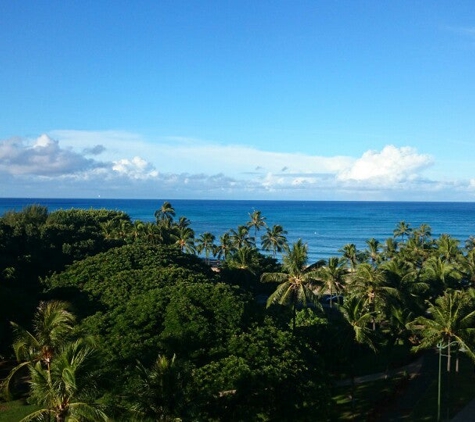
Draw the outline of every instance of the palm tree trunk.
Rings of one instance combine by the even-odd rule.
[[[294,300],[293,307],[293,326],[292,331],[293,335],[295,333],[296,323],[296,304]]]

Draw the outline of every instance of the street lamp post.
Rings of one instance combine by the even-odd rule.
[[[439,355],[438,376],[438,389],[437,412],[437,422],[441,422],[441,368],[442,356],[446,356],[446,357],[450,358],[450,347],[458,345],[458,341],[453,341],[445,345],[441,342],[437,343],[437,347]],[[449,354],[442,354],[442,350],[446,349],[449,348]],[[450,372],[450,367],[447,365],[447,371]],[[448,364],[449,366],[449,361]]]

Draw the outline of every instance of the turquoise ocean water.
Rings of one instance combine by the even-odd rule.
[[[342,202],[320,201],[256,201],[202,200],[169,200],[176,211],[176,217],[185,216],[190,219],[197,236],[206,231],[213,233],[217,238],[228,230],[247,223],[250,214],[255,210],[261,211],[268,225],[280,224],[287,230],[289,243],[300,238],[308,244],[310,259],[315,260],[340,255],[338,250],[348,243],[355,243],[358,248],[364,249],[366,240],[373,237],[382,242],[393,235],[393,231],[399,221],[405,221],[415,228],[425,223],[431,226],[434,238],[445,232],[460,240],[462,247],[465,240],[475,234],[475,203],[421,202]],[[74,208],[89,209],[98,209],[102,208],[125,211],[133,220],[154,221],[154,213],[163,203],[165,199],[149,200],[107,199],[38,199],[0,198],[0,215],[9,210],[20,210],[25,206],[31,204],[40,204],[48,207],[49,211]]]

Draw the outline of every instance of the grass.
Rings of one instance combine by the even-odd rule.
[[[457,374],[454,369],[455,359],[453,359],[452,372],[447,373],[446,368],[446,362],[444,357],[442,365],[441,388],[441,416],[443,420],[451,419],[466,405],[475,398],[475,379],[474,364],[467,356],[461,355],[459,372]],[[411,420],[423,422],[436,420],[437,414],[438,374],[438,367],[433,372],[434,376],[426,392],[422,395],[413,412]]]
[[[425,358],[424,374],[422,382],[416,378],[412,379],[399,375],[391,379],[380,380],[357,385],[356,384],[352,401],[352,386],[335,387],[333,398],[334,403],[331,421],[378,421],[383,411],[390,411],[391,407],[396,405],[396,400],[404,395],[414,397],[414,400],[409,400],[413,407],[408,409],[393,409],[397,412],[404,413],[398,420],[416,422],[431,422],[437,420],[438,365],[438,358],[436,353],[430,354],[430,351]],[[459,373],[454,373],[455,359],[452,360],[452,371],[449,377],[446,370],[446,361],[444,357],[442,363],[441,406],[441,414],[442,420],[450,420],[467,404],[475,398],[475,375],[473,362],[463,354],[460,360]]]
[[[334,404],[331,421],[371,421],[376,420],[379,413],[386,405],[398,392],[407,382],[407,378],[402,376],[359,384],[355,386],[353,395],[353,390],[352,386],[340,387],[336,388],[333,397]]]
[[[38,409],[38,407],[34,405],[29,405],[23,400],[13,400],[15,401],[4,402],[0,402],[0,422],[15,422],[20,421],[24,417]]]

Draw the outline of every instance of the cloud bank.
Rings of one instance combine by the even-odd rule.
[[[379,151],[364,151],[360,157],[339,156],[329,157],[297,153],[280,153],[258,150],[249,146],[225,145],[199,140],[171,137],[148,142],[136,134],[112,131],[104,132],[54,131],[34,139],[16,138],[0,141],[0,181],[2,185],[1,196],[30,197],[96,197],[149,198],[268,199],[353,200],[471,200],[475,191],[475,180],[449,182],[424,178],[424,171],[433,165],[433,158],[408,146],[398,147],[389,144]]]

